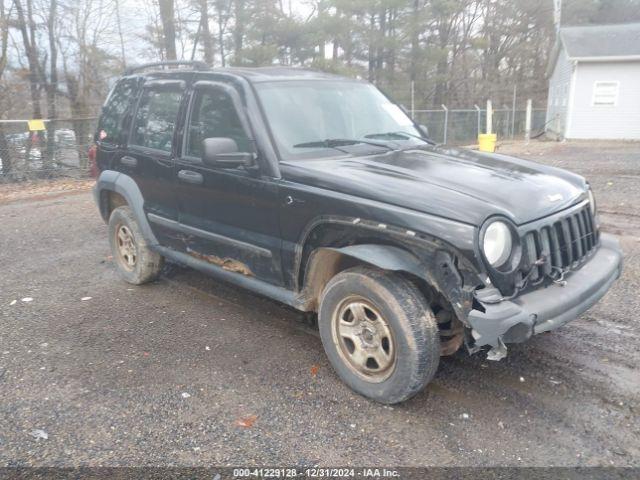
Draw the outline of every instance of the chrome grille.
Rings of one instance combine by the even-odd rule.
[[[535,282],[541,280],[547,275],[552,275],[555,270],[558,274],[563,270],[577,265],[594,250],[598,242],[598,236],[595,222],[588,205],[552,223],[543,224],[536,229],[525,234],[523,245],[525,257],[527,261],[527,269],[533,268],[537,261],[542,258],[547,260],[531,272],[530,281]]]

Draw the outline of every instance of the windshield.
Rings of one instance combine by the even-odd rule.
[[[263,83],[256,84],[257,91],[281,156],[283,160],[311,158],[323,156],[376,153],[395,148],[404,148],[425,143],[409,117],[371,84],[346,81],[324,81],[294,81]]]

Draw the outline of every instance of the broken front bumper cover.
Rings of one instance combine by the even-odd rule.
[[[565,278],[566,282],[564,286],[553,284],[499,303],[482,303],[482,297],[477,298],[486,311],[472,310],[468,317],[476,347],[488,345],[504,350],[504,343],[518,343],[526,341],[533,335],[555,329],[571,321],[587,310],[600,300],[619,277],[622,270],[622,252],[616,238],[610,235],[602,234],[600,247],[592,258],[579,269],[567,274]]]

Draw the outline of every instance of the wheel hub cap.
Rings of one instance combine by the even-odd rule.
[[[135,267],[137,260],[137,248],[135,243],[135,239],[130,229],[125,225],[120,225],[116,231],[116,241],[120,262],[126,269],[131,270]]]
[[[336,310],[333,320],[333,336],[339,352],[348,367],[355,373],[368,381],[377,382],[383,381],[390,376],[395,365],[396,355],[393,336],[389,325],[372,303],[361,297],[351,297],[343,302]]]

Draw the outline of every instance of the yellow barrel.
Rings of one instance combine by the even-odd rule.
[[[478,136],[479,150],[485,152],[495,152],[497,139],[497,134],[479,134]]]

